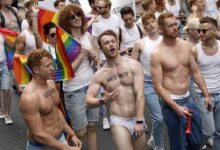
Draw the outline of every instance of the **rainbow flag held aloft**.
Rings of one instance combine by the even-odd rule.
[[[52,22],[56,24],[58,23],[58,21],[59,13],[54,11],[43,8],[39,8],[38,17],[38,30],[41,37],[44,42],[47,42],[46,39],[45,35],[44,37],[44,33],[43,26],[47,23]]]
[[[15,78],[18,84],[23,85],[25,85],[29,83],[31,79],[31,71],[27,64],[27,58],[29,58],[25,55],[21,55],[14,57],[14,70]]]
[[[74,72],[71,65],[71,61],[72,63],[76,58],[80,52],[81,48],[81,45],[71,36],[58,26],[56,28],[57,39],[56,50],[57,60],[57,64],[55,70],[55,80],[68,80],[73,78],[74,76]]]
[[[7,28],[0,28],[0,33],[3,34],[4,38],[5,36],[5,40],[4,44],[6,56],[8,68],[9,70],[13,69],[13,62],[15,50],[15,46],[13,47],[8,46],[10,45],[14,45],[15,44],[18,33],[14,31],[6,29]],[[5,44],[8,43],[9,45]]]

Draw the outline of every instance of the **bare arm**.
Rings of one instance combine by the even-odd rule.
[[[209,96],[206,84],[204,79],[201,73],[197,64],[196,65],[195,56],[197,61],[198,53],[197,55],[197,51],[194,47],[193,51],[193,55],[191,52],[190,59],[190,69],[192,74],[195,81],[195,82],[201,90],[204,96],[205,96],[206,108],[210,110],[212,110],[213,107],[212,104],[211,100]]]
[[[143,120],[144,116],[145,101],[144,98],[144,76],[143,69],[142,65],[138,62],[136,62],[131,66],[134,66],[133,71],[134,91],[136,98],[136,120]]]
[[[75,134],[75,133],[70,127],[67,123],[61,111],[58,109],[59,113],[59,118],[61,119],[63,127],[63,130],[68,136],[67,140],[69,141],[70,139],[72,143],[73,142],[75,146],[80,148],[81,150],[82,144],[81,142]]]
[[[96,97],[98,94],[101,88],[101,84],[99,80],[99,76],[97,72],[93,77],[91,81],[91,83],[87,91],[86,98],[86,102],[89,107],[96,107],[100,106],[100,99],[96,98]]]
[[[39,104],[36,98],[32,98],[34,97],[31,95],[26,95],[25,93],[21,96],[20,105],[20,110],[26,123],[29,130],[34,139],[35,140],[40,143],[43,144],[47,145],[54,148],[62,150],[63,149],[68,148],[68,146],[63,144],[57,140],[52,136],[44,130],[39,108]]]
[[[139,58],[141,51],[141,42],[142,40],[141,39],[137,41],[134,43],[134,46],[132,52],[131,57],[136,60],[139,60]]]
[[[15,55],[18,54],[22,55],[25,47],[25,35],[22,33],[18,35],[16,42],[16,46]]]
[[[33,10],[32,17],[32,28],[34,35],[36,43],[37,48],[42,48],[43,44],[42,38],[41,38],[39,33],[38,30],[38,15],[39,9],[37,5],[33,5],[35,6],[32,6],[32,12]]]

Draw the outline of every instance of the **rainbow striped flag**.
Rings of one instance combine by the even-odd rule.
[[[52,22],[56,24],[58,23],[58,21],[59,13],[54,11],[49,10],[44,8],[39,8],[38,17],[38,30],[41,37],[44,42],[48,42],[46,41],[46,37],[44,35],[44,31],[43,26],[47,23]]]
[[[27,60],[28,56],[24,55],[18,55],[20,56],[15,56],[14,59],[14,70],[15,78],[18,84],[23,85],[25,85],[29,83],[31,79],[31,71],[27,64]]]
[[[0,33],[3,34],[4,38],[5,36],[5,41],[6,41],[8,42],[4,42],[4,44],[6,56],[8,68],[9,70],[13,69],[13,62],[15,50],[15,46],[13,47],[11,47],[5,43],[10,43],[8,44],[13,45],[15,44],[18,33],[14,31],[6,29],[7,28],[0,28]]]
[[[71,61],[72,63],[76,58],[80,52],[81,46],[75,39],[58,26],[56,28],[57,42],[56,46],[57,64],[55,70],[55,80],[68,80],[73,78],[74,76],[74,72],[71,65]]]

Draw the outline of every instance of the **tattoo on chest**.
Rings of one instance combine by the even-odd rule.
[[[49,97],[55,92],[55,88],[51,88],[53,89],[50,89],[44,93],[44,97],[47,98]]]
[[[111,76],[107,78],[107,82],[109,82],[119,79],[117,78],[121,79],[127,77],[128,77],[128,72],[122,72],[124,73],[119,73]]]

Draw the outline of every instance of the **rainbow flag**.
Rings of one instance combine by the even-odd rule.
[[[46,40],[46,36],[45,38],[44,33],[43,26],[47,23],[52,22],[56,24],[58,23],[58,21],[59,13],[54,11],[49,10],[44,8],[39,8],[38,17],[38,30],[41,37],[44,42],[48,42]]]
[[[71,61],[72,63],[76,58],[80,52],[81,46],[77,41],[62,29],[58,26],[56,28],[57,39],[56,50],[57,60],[57,64],[55,70],[55,80],[68,80],[73,78],[74,76],[74,72],[71,65]]]
[[[0,33],[3,34],[4,38],[5,36],[5,41],[6,41],[8,42],[4,42],[4,44],[6,56],[8,68],[9,70],[13,69],[13,62],[15,50],[15,46],[13,47],[8,46],[10,45],[14,45],[15,44],[18,33],[14,31],[6,29],[7,28],[0,28]],[[5,44],[8,43],[9,45]]]
[[[18,84],[23,85],[25,85],[29,83],[31,79],[31,71],[27,64],[27,58],[29,58],[25,55],[21,55],[14,57],[14,70],[15,78]]]

